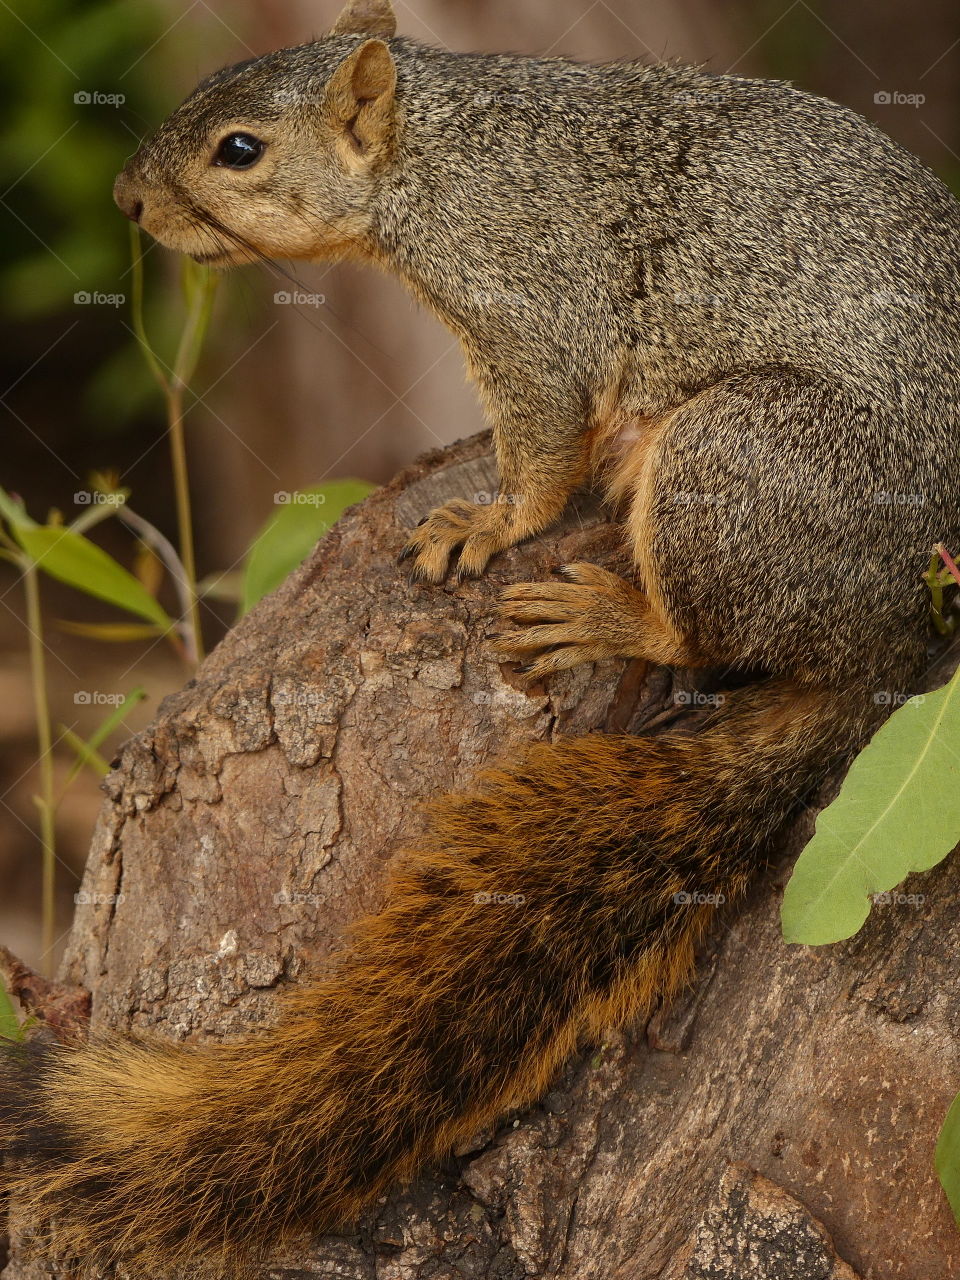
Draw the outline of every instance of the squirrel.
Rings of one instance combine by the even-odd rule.
[[[231,66],[204,79],[127,164],[114,187],[117,205],[163,245],[219,267],[265,259],[352,260],[392,271],[458,335],[493,429],[501,501],[449,501],[413,530],[401,556],[422,583],[482,573],[491,557],[555,522],[573,489],[594,475],[623,516],[634,581],[585,562],[564,566],[555,580],[507,587],[494,651],[535,679],[616,654],[684,667],[725,667],[744,677],[694,736],[675,727],[655,737],[603,734],[530,745],[433,806],[426,836],[403,860],[383,910],[361,922],[330,974],[296,987],[271,1029],[221,1044],[180,1044],[114,1035],[71,1046],[15,1045],[4,1054],[0,1130],[27,1213],[55,1215],[59,1244],[73,1256],[155,1272],[204,1255],[228,1268],[297,1232],[345,1226],[378,1196],[504,1115],[537,1099],[577,1046],[647,1013],[686,984],[719,900],[738,901],[805,793],[866,740],[925,667],[929,603],[922,577],[934,542],[960,543],[960,493],[951,466],[960,427],[960,205],[929,170],[854,111],[785,84],[675,65],[453,53],[399,37],[389,0],[351,0],[327,37]],[[525,905],[496,916],[477,902],[507,886]]]

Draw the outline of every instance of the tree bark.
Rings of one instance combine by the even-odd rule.
[[[234,1036],[272,1016],[278,991],[330,955],[347,923],[380,904],[387,864],[421,823],[418,801],[467,782],[479,765],[525,741],[598,730],[638,731],[683,714],[694,732],[697,718],[676,695],[710,678],[617,661],[579,669],[528,690],[485,649],[491,606],[501,586],[579,557],[626,569],[617,528],[591,495],[579,494],[559,527],[497,559],[484,580],[440,589],[410,585],[394,563],[409,525],[449,495],[476,498],[497,488],[487,435],[426,457],[345,517],[287,582],[238,624],[182,691],[165,700],[153,727],[127,744],[109,775],[58,994],[19,985],[36,1007],[79,1008],[76,988],[89,990],[93,1027],[144,1028],[175,1039]],[[960,932],[960,875],[955,860],[909,883],[922,905],[878,907],[853,941],[819,950],[784,945],[777,921],[784,868],[813,827],[810,810],[800,817],[774,871],[761,876],[747,906],[717,929],[691,991],[646,1026],[611,1035],[572,1062],[539,1105],[483,1134],[444,1166],[375,1205],[353,1232],[319,1239],[261,1273],[366,1280],[718,1280],[856,1280],[950,1276],[960,1260],[960,1243],[932,1166],[937,1129],[960,1080],[960,1001],[954,980]],[[35,1280],[56,1270],[23,1257],[14,1244],[4,1280]]]

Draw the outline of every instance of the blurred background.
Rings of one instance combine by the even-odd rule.
[[[143,136],[210,70],[286,44],[301,43],[328,30],[341,6],[328,0],[0,0],[0,92],[6,129],[0,156],[0,433],[0,484],[38,521],[77,518],[94,472],[110,471],[138,513],[172,539],[176,531],[164,404],[133,339],[129,231],[110,200],[113,177]],[[292,286],[259,267],[234,272],[218,288],[210,333],[187,399],[187,431],[200,575],[235,569],[254,535],[276,509],[273,495],[346,476],[381,483],[420,452],[480,429],[481,418],[454,339],[391,280],[353,267],[297,267],[304,293],[324,297],[298,306],[275,298]],[[450,48],[561,54],[583,59],[662,58],[704,63],[709,69],[787,79],[852,106],[920,156],[956,189],[960,178],[960,15],[955,0],[925,0],[910,8],[892,0],[643,0],[396,0],[401,32]],[[148,696],[120,716],[99,748],[105,759],[154,714],[158,699],[190,675],[180,655],[154,637],[105,640],[88,629],[117,620],[118,612],[44,576],[40,584],[56,789],[65,792],[56,812],[56,923],[52,945],[41,943],[37,738],[23,574],[10,562],[0,564],[0,939],[31,965],[49,970],[61,948],[100,797],[96,769],[83,768],[64,791],[76,758],[73,734],[87,738],[135,685]],[[177,263],[164,250],[146,247],[146,327],[169,361],[183,318]],[[147,581],[153,572],[129,535],[108,519],[93,532],[96,542]],[[203,606],[208,645],[215,643],[236,612],[225,601]]]

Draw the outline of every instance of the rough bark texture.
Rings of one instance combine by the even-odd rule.
[[[955,859],[907,886],[923,904],[879,907],[853,942],[815,950],[784,945],[777,924],[782,871],[762,876],[747,908],[718,929],[693,991],[646,1027],[615,1034],[571,1064],[539,1106],[483,1135],[445,1167],[381,1202],[350,1235],[323,1238],[262,1274],[372,1280],[812,1280],[946,1278],[960,1263],[960,1242],[934,1175],[932,1156],[938,1125],[960,1080],[960,1000],[954,979],[960,930],[960,869]],[[484,651],[491,603],[501,585],[578,557],[618,567],[618,532],[585,494],[552,533],[498,559],[484,581],[439,589],[410,586],[394,563],[407,527],[448,495],[475,496],[496,487],[486,436],[421,461],[345,518],[296,574],[231,632],[186,689],[165,701],[153,729],[127,744],[109,779],[62,978],[73,1009],[77,985],[90,989],[94,1025],[149,1028],[174,1038],[233,1035],[271,1016],[277,991],[331,952],[346,923],[379,904],[386,864],[419,823],[417,800],[465,783],[478,766],[518,741],[602,729],[636,729],[675,713],[687,677],[616,661],[576,671],[528,692]],[[51,1270],[14,1252],[4,1280],[37,1280]],[[809,812],[795,825],[794,850],[810,832]]]

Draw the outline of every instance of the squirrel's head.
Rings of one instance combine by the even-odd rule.
[[[120,209],[166,246],[218,266],[264,257],[316,259],[346,256],[361,251],[380,178],[391,161],[396,129],[396,68],[386,39],[395,33],[395,17],[389,0],[350,0],[329,36],[309,45],[280,51],[224,69],[205,79],[128,162],[116,180],[114,197]]]

